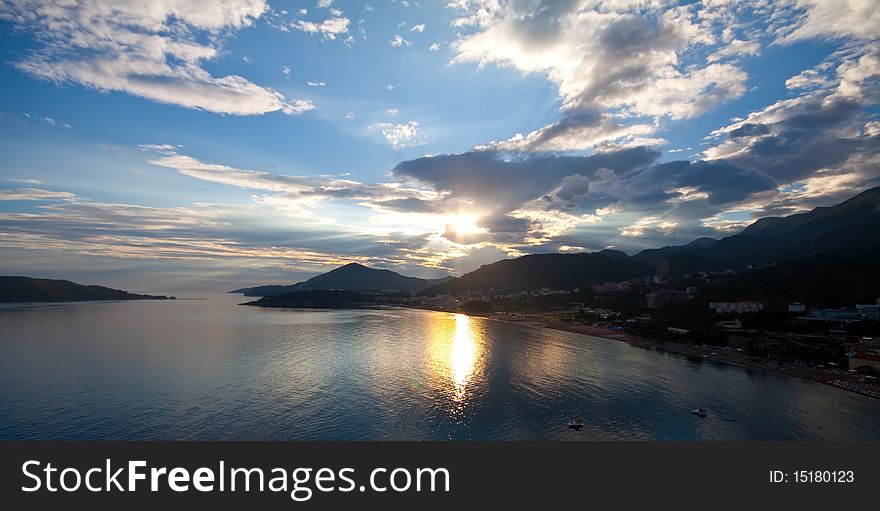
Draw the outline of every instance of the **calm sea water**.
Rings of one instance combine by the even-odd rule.
[[[880,402],[822,385],[758,371],[642,349],[615,341],[459,315],[416,310],[324,311],[269,310],[236,305],[244,299],[235,295],[215,295],[198,300],[7,307],[0,309],[0,438],[79,439],[548,439],[880,439]],[[582,419],[587,425],[579,432],[566,428],[570,419]],[[697,406],[710,409],[705,420],[688,413]]]

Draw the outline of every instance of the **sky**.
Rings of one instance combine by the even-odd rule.
[[[153,0],[0,0],[0,274],[66,279],[144,292],[222,291],[247,285],[295,282],[352,261],[422,277],[457,276],[499,259],[535,253],[644,249],[733,234],[759,217],[791,214],[837,203],[880,182],[880,3],[875,0],[680,1],[500,0],[389,1]]]

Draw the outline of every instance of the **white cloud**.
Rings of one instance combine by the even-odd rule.
[[[334,0],[318,0],[317,4],[316,5],[317,8],[324,8],[324,9],[328,8],[332,5]]]
[[[38,2],[34,0],[14,0],[0,4],[0,17],[36,33],[40,46],[15,63],[17,68],[35,77],[59,83],[76,83],[103,91],[119,91],[168,104],[232,115],[255,115],[279,110],[292,115],[302,110],[277,91],[257,85],[238,75],[214,76],[202,67],[202,63],[220,56],[219,46],[222,35],[251,26],[266,10],[265,0],[226,0],[202,3],[167,0],[148,2],[112,2],[108,0],[93,0],[81,2]]]
[[[564,152],[585,150],[603,144],[613,142],[637,141],[642,145],[653,145],[665,142],[661,139],[650,139],[646,137],[655,131],[655,126],[648,124],[623,125],[610,114],[585,113],[567,117],[531,132],[525,136],[519,133],[504,141],[486,144],[475,149],[483,150],[548,151],[559,151]]]
[[[379,130],[385,139],[396,149],[400,149],[407,146],[420,145],[418,134],[419,128],[419,123],[415,121],[410,121],[406,123],[377,123],[369,127],[372,129]]]
[[[412,43],[404,38],[400,35],[395,35],[390,41],[391,46],[393,47],[410,46]]]
[[[792,5],[799,10],[798,23],[792,24],[790,29],[786,30],[780,41],[786,43],[815,38],[842,38],[846,37],[870,40],[880,38],[880,4],[875,0],[788,0],[784,3]]]
[[[44,183],[38,179],[28,178],[5,178],[5,181],[13,182],[17,183],[33,185],[40,185]]]
[[[291,73],[291,69],[287,66],[286,65],[282,67],[282,74],[283,74],[288,77],[289,77]]]
[[[19,189],[14,189],[0,190],[0,201],[28,201],[58,199],[68,201],[72,201],[77,199],[75,194],[68,192],[57,192],[34,188],[21,188]]]
[[[727,58],[748,55],[756,55],[762,47],[758,41],[747,41],[736,39],[734,39],[721,48],[711,53],[707,60],[710,62],[716,62]]]
[[[206,181],[247,189],[259,190],[283,194],[289,198],[310,198],[315,199],[330,198],[378,201],[411,198],[426,198],[434,195],[417,189],[406,188],[391,184],[366,184],[351,180],[325,177],[291,176],[204,162],[190,156],[177,153],[170,145],[152,145],[146,144],[139,147],[147,152],[156,153],[159,157],[149,161],[153,165],[174,170],[183,175]],[[408,134],[403,132],[397,134],[401,142],[405,142]]]
[[[307,85],[311,87],[322,87],[326,86],[326,83],[322,81],[318,82],[312,81],[307,81]]]
[[[387,113],[391,115],[396,115],[399,113],[399,109],[395,108],[390,108],[386,110]]]
[[[422,23],[415,25],[409,30],[412,32],[418,32],[420,33],[425,31],[426,27],[426,25]]]
[[[324,39],[330,40],[334,40],[342,34],[348,33],[348,28],[350,24],[350,20],[345,17],[331,17],[319,23],[303,20],[298,20],[294,23],[294,27],[304,32],[312,34],[321,34]]]
[[[436,42],[432,44],[431,45],[429,48],[430,51],[439,51],[440,47],[440,45]]]
[[[685,6],[665,8],[652,4],[610,4],[599,7],[579,1],[537,6],[527,3],[505,4],[487,3],[478,6],[465,2],[467,22],[478,28],[454,42],[455,61],[507,65],[526,73],[544,73],[557,85],[566,109],[619,109],[624,115],[687,118],[700,114],[719,102],[740,96],[745,90],[746,73],[731,64],[713,64],[689,67],[682,66],[680,56],[693,47],[712,43],[716,38],[708,29],[699,25],[693,11]]]
[[[139,144],[138,148],[142,150],[168,156],[176,154],[178,149],[176,146],[169,144]]]

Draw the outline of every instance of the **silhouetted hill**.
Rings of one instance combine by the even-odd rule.
[[[755,299],[770,303],[784,304],[795,301],[833,307],[851,306],[856,303],[875,303],[880,296],[880,274],[877,270],[877,263],[880,259],[880,249],[853,256],[846,256],[835,254],[819,254],[741,273],[724,284],[723,292],[713,298],[720,299]]]
[[[450,279],[451,277],[440,279],[424,279],[405,276],[389,270],[373,269],[357,263],[350,263],[300,283],[289,285],[274,285],[240,289],[232,292],[242,293],[246,296],[271,296],[289,293],[297,291],[320,290],[350,290],[354,291],[375,290],[382,290],[406,292],[417,292]]]
[[[674,246],[642,251],[633,258],[648,261],[655,265],[661,274],[713,269],[734,268],[771,262],[777,262],[822,254],[834,254],[849,257],[855,257],[880,247],[880,187],[875,187],[835,206],[817,208],[809,212],[785,217],[769,217],[758,220],[739,233],[716,241],[705,237],[683,246]]]
[[[109,300],[173,299],[173,297],[134,294],[123,291],[95,285],[82,285],[66,280],[41,279],[17,276],[0,276],[0,303],[59,302]]]
[[[517,291],[547,287],[553,289],[572,289],[578,287],[585,287],[592,283],[624,280],[637,277],[649,276],[654,273],[654,269],[650,264],[622,257],[614,253],[610,254],[598,252],[594,253],[528,255],[514,259],[502,260],[482,267],[458,278],[435,286],[425,290],[422,294],[431,295],[469,291],[483,291],[491,289]]]

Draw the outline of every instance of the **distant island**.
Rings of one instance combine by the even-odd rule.
[[[35,303],[89,301],[128,300],[157,300],[176,299],[172,296],[158,296],[143,294],[135,294],[120,290],[94,285],[83,285],[65,280],[43,279],[20,276],[0,276],[0,303]]]

